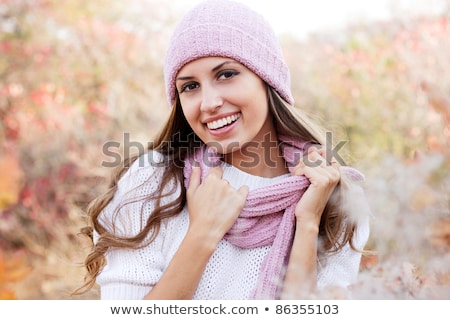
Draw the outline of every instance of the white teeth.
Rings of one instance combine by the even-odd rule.
[[[225,126],[230,124],[238,119],[241,116],[238,114],[233,114],[235,115],[228,116],[221,119],[217,120],[207,123],[207,127],[210,129],[217,129]]]

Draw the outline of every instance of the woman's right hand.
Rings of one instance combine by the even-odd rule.
[[[204,240],[216,246],[236,220],[243,208],[248,194],[248,186],[243,186],[238,189],[233,188],[228,182],[222,178],[223,170],[221,167],[217,167],[211,168],[206,177],[201,182],[201,172],[199,166],[193,166],[189,184],[187,191],[187,202],[190,220],[190,231],[194,231],[197,236],[204,236]]]
[[[223,170],[219,167],[212,169],[201,183],[200,175],[200,168],[193,166],[187,191],[187,200],[190,222],[188,232],[159,280],[146,296],[145,299],[158,299],[171,300],[192,299],[209,260],[220,241],[233,224],[239,215],[244,205],[248,192],[248,186],[243,186],[237,190],[230,186],[228,182],[222,178]]]

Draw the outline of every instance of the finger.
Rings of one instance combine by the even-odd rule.
[[[317,158],[312,164],[312,162],[307,165],[300,163],[292,170],[292,174],[296,176],[304,176],[309,179],[321,179],[321,177],[333,180],[338,179],[340,175],[340,171],[337,162],[332,165],[326,164],[325,159],[323,158]]]
[[[300,176],[301,175],[305,175],[306,168],[318,168],[316,167],[324,168],[329,165],[326,159],[326,150],[319,145],[317,146],[312,146],[308,148],[308,152],[300,159],[298,164],[293,168],[292,173],[294,175]]]
[[[340,163],[333,157],[330,162],[331,168],[331,170],[332,178],[338,180],[338,182],[341,178]]]
[[[237,190],[239,194],[245,198],[247,198],[247,197],[249,190],[248,186],[246,185],[241,186],[238,190]]]
[[[337,158],[332,157],[330,161],[330,165],[334,167],[339,167],[339,163],[338,162],[336,159]]]
[[[192,166],[192,170],[188,187],[188,190],[196,190],[200,184],[201,176],[201,171],[200,167],[196,166]]]
[[[329,155],[330,150],[327,149],[320,145],[314,145],[308,149],[308,154],[310,153],[318,155],[321,157],[325,159],[325,161],[326,165],[330,165],[336,163],[336,164],[340,164],[333,155],[332,152]]]
[[[322,149],[322,146],[320,145],[314,145],[310,146],[307,150],[307,154],[309,154],[315,152],[320,153]]]
[[[207,176],[213,176],[218,178],[221,179],[223,174],[223,169],[219,166],[218,166],[210,169]]]
[[[299,176],[303,174],[304,170],[305,164],[303,160],[304,159],[300,159],[298,163],[293,167],[291,171],[292,175]]]
[[[319,149],[312,147],[308,154],[307,155],[303,160],[305,164],[305,166],[314,168],[317,167],[322,167],[326,166],[326,161],[323,155],[322,154],[323,152]]]
[[[318,164],[320,164],[320,167],[324,168],[327,167],[338,167],[340,164],[335,157],[329,156],[325,150],[323,149],[320,150],[316,152],[314,151],[309,158],[314,160],[310,160]]]

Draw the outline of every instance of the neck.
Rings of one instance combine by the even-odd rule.
[[[289,172],[279,144],[277,140],[264,139],[263,141],[253,141],[242,147],[234,152],[224,155],[224,161],[243,171],[256,176],[271,178],[276,177]]]

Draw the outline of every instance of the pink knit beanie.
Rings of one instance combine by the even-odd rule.
[[[206,0],[190,10],[178,24],[169,43],[164,66],[164,75],[167,98],[170,105],[174,102],[176,92],[175,79],[180,69],[189,62],[202,57],[211,56],[229,57],[241,63],[251,70],[277,91],[288,103],[293,104],[294,100],[290,90],[290,77],[289,70],[285,62],[280,45],[273,30],[267,21],[261,15],[242,4],[227,0]]]

